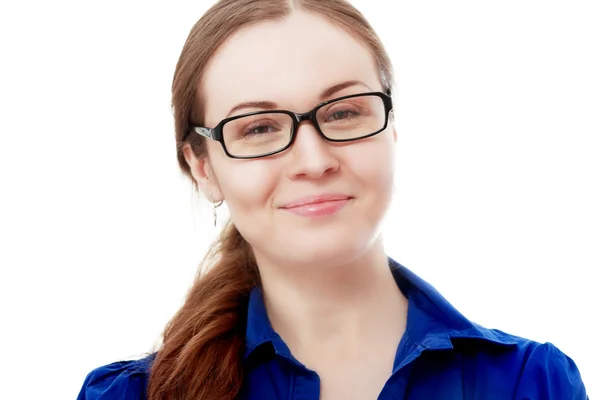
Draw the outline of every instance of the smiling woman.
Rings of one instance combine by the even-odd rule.
[[[183,305],[165,329],[161,348],[144,359],[111,364],[92,371],[86,379],[78,399],[305,399],[586,399],[585,389],[575,363],[551,344],[542,344],[477,325],[460,314],[436,290],[385,254],[380,225],[392,199],[396,135],[393,116],[393,84],[391,63],[374,31],[358,11],[343,0],[222,0],[195,24],[183,49],[174,77],[172,98],[177,139],[177,155],[182,170],[215,206],[226,201],[232,218],[205,261],[204,267]]]

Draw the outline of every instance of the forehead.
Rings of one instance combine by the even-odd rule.
[[[368,48],[345,31],[318,16],[296,11],[284,20],[264,22],[239,31],[229,38],[213,56],[206,70],[202,85],[202,94],[205,101],[205,124],[212,126],[227,115],[230,109],[237,104],[250,101],[272,101],[284,108],[299,112],[307,110],[315,105],[321,92],[329,87],[345,81],[356,80],[364,82],[368,87],[357,87],[356,91],[382,90],[375,62]]]

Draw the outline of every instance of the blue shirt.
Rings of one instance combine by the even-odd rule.
[[[498,331],[484,328],[470,321],[461,314],[430,285],[391,259],[390,266],[399,288],[409,301],[407,326],[396,352],[393,370],[377,400],[392,400],[441,399],[448,400],[469,399],[494,400],[519,399],[585,400],[587,396],[580,374],[574,362],[550,343],[542,344]],[[250,294],[247,325],[245,360],[246,378],[239,400],[319,400],[320,377],[297,360],[282,339],[270,326],[260,290],[256,287]],[[105,400],[109,399],[132,400],[144,399],[150,369],[154,354],[140,360],[118,362],[98,368],[88,373],[77,400]]]

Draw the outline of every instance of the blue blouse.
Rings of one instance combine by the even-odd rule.
[[[393,370],[377,400],[442,399],[446,400],[471,399],[491,400],[518,399],[586,400],[586,391],[575,363],[553,345],[549,343],[542,344],[494,330],[484,328],[468,320],[461,314],[430,285],[392,259],[390,265],[399,288],[409,300],[407,326],[396,352]],[[251,292],[248,310],[245,359],[246,379],[239,400],[319,400],[320,377],[297,360],[282,339],[270,326],[260,290],[256,288]],[[149,370],[154,358],[153,354],[140,360],[113,363],[90,371],[84,382],[77,400],[145,400]]]

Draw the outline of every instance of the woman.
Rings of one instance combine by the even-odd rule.
[[[586,399],[585,390],[575,363],[550,344],[540,344],[476,325],[457,312],[435,289],[385,255],[379,228],[392,196],[396,133],[393,123],[391,64],[375,32],[354,8],[342,0],[222,0],[206,13],[193,28],[181,54],[173,82],[173,104],[180,166],[216,208],[226,200],[232,218],[206,260],[205,268],[191,290],[183,306],[167,327],[161,349],[143,360],[115,363],[90,372],[78,399],[362,399]]]

